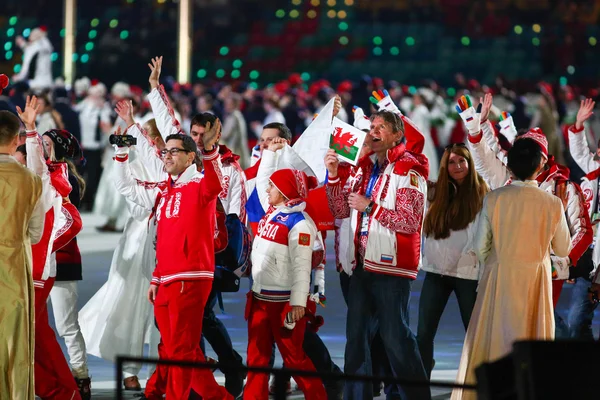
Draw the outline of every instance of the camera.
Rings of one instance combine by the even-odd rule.
[[[134,137],[130,135],[118,135],[112,134],[109,138],[109,142],[111,145],[115,145],[118,147],[129,147],[137,144],[137,139]]]

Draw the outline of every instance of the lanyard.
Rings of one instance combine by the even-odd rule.
[[[378,162],[376,162],[371,173],[371,174],[367,187],[366,191],[365,196],[369,198],[371,197],[373,189],[378,178],[380,168]]]

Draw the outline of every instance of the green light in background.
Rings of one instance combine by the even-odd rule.
[[[559,82],[561,86],[563,86],[567,85],[568,82],[566,77],[560,77]]]
[[[301,78],[303,81],[307,81],[310,80],[311,76],[310,77],[310,73],[306,72],[304,72],[301,74]]]
[[[14,73],[19,73],[21,70],[21,64],[16,64],[13,69]]]
[[[377,36],[373,38],[373,44],[377,46],[380,46],[382,43],[382,38],[379,36]]]
[[[234,79],[238,79],[240,76],[241,75],[239,70],[236,69],[231,72],[231,77]]]
[[[225,71],[222,69],[220,69],[216,71],[216,77],[219,78],[223,78],[225,75]]]
[[[258,89],[258,84],[255,82],[251,82],[249,85],[249,87],[255,90]]]
[[[341,22],[338,24],[338,28],[342,31],[346,31],[348,28],[348,24],[345,22]]]
[[[64,38],[66,33],[66,31],[63,27],[63,29],[61,29],[60,34],[61,37]]]
[[[12,37],[14,35],[15,31],[15,29],[11,27],[7,31],[7,37]]]
[[[514,32],[519,35],[522,34],[523,30],[523,29],[520,25],[516,25],[514,28]]]
[[[259,75],[260,75],[258,71],[254,70],[252,70],[249,74],[249,78],[254,80],[257,79],[258,79]]]
[[[345,46],[346,45],[350,42],[349,41],[348,37],[344,36],[342,36],[339,38],[339,42],[340,44]]]
[[[9,20],[9,23],[11,26],[16,24],[17,22],[17,18],[16,16],[12,16]]]
[[[87,54],[85,54],[81,56],[81,62],[83,63],[87,63],[89,60],[89,55]]]
[[[88,34],[89,39],[93,39],[96,38],[97,35],[97,31],[95,30],[90,30]]]
[[[12,42],[6,42],[4,46],[4,50],[7,51],[11,50],[12,46]]]
[[[452,97],[456,95],[456,89],[451,87],[447,89],[447,95]]]
[[[23,36],[24,38],[28,38],[30,36],[31,30],[32,29],[26,28],[23,32]]]
[[[94,48],[94,43],[92,42],[87,42],[85,46],[85,50],[88,51],[88,52],[93,50]]]
[[[57,52],[53,52],[51,56],[51,61],[54,62],[58,60],[58,54]]]
[[[405,43],[409,46],[414,46],[415,44],[415,40],[414,38],[409,36],[409,37],[406,38]]]
[[[12,59],[13,56],[13,52],[11,51],[7,51],[5,55],[5,58],[8,60]]]
[[[461,38],[461,43],[465,46],[469,46],[470,44],[470,38],[466,36],[465,36]]]
[[[383,52],[381,47],[375,47],[373,50],[373,54],[376,56],[381,56]]]
[[[98,18],[94,18],[93,20],[92,18],[90,25],[93,27],[97,27],[99,24],[99,20]]]
[[[278,9],[275,14],[277,18],[283,18],[285,15],[285,11],[282,9]]]
[[[241,60],[239,59],[235,59],[237,60],[234,60],[232,64],[233,68],[237,69],[241,68],[241,67],[243,64]]]
[[[206,77],[207,75],[207,71],[204,69],[199,69],[197,72],[197,77],[201,79]]]
[[[400,55],[399,54],[400,52],[398,47],[394,46],[390,48],[390,54],[394,56]]]
[[[589,44],[592,46],[596,46],[597,43],[597,39],[594,37],[590,37],[588,40]]]
[[[415,94],[417,91],[416,87],[414,86],[410,86],[409,91],[410,94]]]
[[[300,15],[299,14],[298,10],[291,10],[289,14],[291,18],[296,18]]]
[[[229,48],[225,46],[223,46],[222,48],[221,46],[219,53],[220,51],[220,55],[225,56],[229,53]]]
[[[532,40],[532,44],[535,46],[539,46],[540,44],[540,39],[538,38],[533,38]]]
[[[126,30],[122,30],[120,34],[120,38],[123,40],[127,39],[129,36],[129,32]]]
[[[117,27],[119,22],[118,21],[117,19],[112,19],[109,24],[110,28],[115,28]]]
[[[570,64],[567,68],[567,72],[571,75],[573,75],[575,72],[575,67],[571,65]]]
[[[72,56],[72,61],[75,62],[78,60],[79,56],[77,53],[74,53]]]

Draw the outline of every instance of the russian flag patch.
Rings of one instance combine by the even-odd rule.
[[[389,255],[382,254],[380,260],[380,262],[384,263],[388,263],[389,264],[393,263],[393,256]]]
[[[473,120],[473,117],[468,117],[466,120],[466,122],[469,122]]]

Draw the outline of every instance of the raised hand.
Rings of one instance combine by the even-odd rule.
[[[277,138],[273,138],[271,142],[269,143],[268,150],[275,152],[278,150],[283,149],[287,143],[286,139],[279,137],[275,137]]]
[[[203,144],[206,151],[211,151],[218,141],[221,135],[221,123],[218,117],[215,121],[214,125],[211,125],[208,121],[205,128],[205,132],[202,137]]]
[[[134,119],[132,102],[129,100],[120,100],[116,105],[114,109],[118,116],[122,118],[126,123],[129,127],[135,123]]]
[[[337,154],[333,149],[329,149],[326,154],[324,161],[326,167],[328,172],[328,176],[329,178],[333,178],[337,177],[339,162],[339,160]]]
[[[489,115],[493,102],[493,98],[492,94],[488,93],[487,92],[482,100],[480,97],[480,104],[482,104],[481,112],[480,117],[480,121],[485,121],[488,119]]]
[[[36,96],[27,96],[25,109],[24,111],[18,106],[16,106],[17,111],[18,115],[23,122],[26,129],[32,131],[36,129],[36,125],[35,125],[37,114],[39,113],[41,106],[38,102]]]
[[[340,96],[336,94],[334,102],[333,115],[333,117],[337,116],[342,107],[341,97]]]
[[[577,114],[575,126],[576,129],[581,130],[585,121],[593,114],[593,110],[595,106],[595,102],[589,98],[585,98],[587,99],[581,101],[580,108]]]
[[[149,82],[152,90],[159,86],[159,80],[161,72],[162,64],[163,57],[161,55],[160,57],[156,57],[151,60],[151,63],[148,64],[149,68],[150,68],[151,72],[149,79]]]

